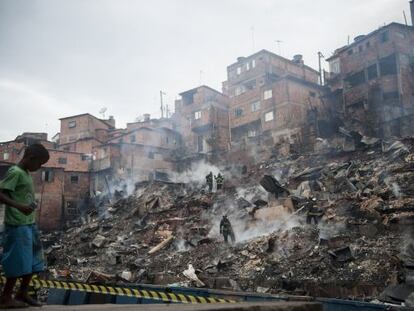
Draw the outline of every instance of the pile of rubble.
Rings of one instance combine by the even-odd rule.
[[[414,262],[414,252],[410,252],[412,235],[410,228],[414,219],[414,167],[413,140],[406,139],[387,144],[376,139],[351,152],[328,150],[324,153],[270,160],[239,176],[232,176],[231,185],[216,193],[178,183],[152,182],[137,184],[135,194],[108,205],[105,218],[92,215],[91,221],[59,233],[51,233],[44,236],[50,273],[52,277],[93,282],[134,282],[180,286],[193,286],[274,293],[282,293],[334,297],[356,297],[366,299],[380,298],[385,301],[393,301],[392,297],[380,293],[387,287],[399,284],[411,284],[408,262]],[[219,233],[219,223],[222,214],[228,214],[237,238],[235,244],[225,244]],[[316,223],[307,223],[310,208],[317,212]],[[225,172],[225,176],[230,176],[232,172]]]

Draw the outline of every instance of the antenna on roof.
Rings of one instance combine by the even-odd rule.
[[[201,69],[199,73],[200,74],[200,78],[199,83],[200,87],[203,83],[203,72]]]
[[[282,56],[281,46],[281,42],[282,43],[284,42],[280,40],[275,40],[276,44],[277,42],[278,50],[278,55],[281,56]]]
[[[255,32],[254,26],[251,26],[250,31],[251,29],[252,37],[252,49],[254,53],[255,50],[255,45],[254,30]]]
[[[405,12],[403,9],[403,16],[405,21],[405,25],[408,26],[408,24]]]
[[[170,111],[168,103],[166,106],[166,117],[169,118],[170,116]]]
[[[99,113],[101,114],[103,120],[104,118],[105,120],[105,112],[108,110],[106,109],[108,108],[104,107],[100,109]]]

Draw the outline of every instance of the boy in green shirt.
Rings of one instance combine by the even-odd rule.
[[[1,300],[1,306],[7,308],[26,307],[27,305],[40,306],[41,304],[28,295],[28,288],[33,274],[43,271],[44,266],[42,249],[38,231],[35,222],[35,213],[36,203],[35,203],[33,182],[29,172],[33,172],[37,170],[49,160],[49,153],[42,144],[33,144],[26,148],[22,159],[16,166],[12,166],[8,171],[4,179],[0,181],[0,203],[6,204],[4,223],[5,223],[4,240],[2,264],[6,279]],[[13,289],[18,278],[22,278],[20,289],[14,298],[12,297]]]

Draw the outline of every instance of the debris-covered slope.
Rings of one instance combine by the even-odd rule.
[[[227,171],[223,173],[231,186],[215,193],[208,193],[203,189],[187,184],[154,182],[138,184],[135,193],[108,206],[107,218],[98,220],[95,216],[89,223],[70,228],[67,232],[44,235],[50,272],[53,276],[103,282],[139,282],[159,284],[212,287],[276,293],[290,293],[337,297],[379,297],[380,292],[389,285],[405,282],[407,262],[412,260],[410,227],[413,222],[414,161],[411,139],[387,145],[373,144],[365,149],[351,152],[333,152],[269,161],[240,176]],[[236,244],[225,245],[219,233],[219,223],[223,213],[228,215],[236,235]],[[285,191],[276,194],[266,193],[259,183],[264,175],[271,175]],[[318,215],[318,224],[307,224],[310,202]]]

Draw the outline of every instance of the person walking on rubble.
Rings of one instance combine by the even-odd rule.
[[[1,299],[1,308],[18,308],[30,306],[41,306],[40,302],[32,298],[28,293],[29,285],[33,275],[44,270],[44,259],[42,246],[39,233],[35,221],[35,210],[37,207],[34,190],[33,182],[30,172],[35,172],[44,164],[49,161],[49,153],[43,145],[39,144],[33,144],[26,147],[23,157],[17,165],[10,167],[4,179],[0,181],[0,203],[6,204],[5,211],[4,222],[5,226],[3,246],[2,266],[6,278]],[[13,299],[13,290],[18,279],[21,278],[20,288]]]
[[[208,186],[209,190],[209,192],[212,192],[213,188],[213,174],[210,170],[210,172],[207,176],[206,174],[206,182]]]
[[[217,190],[221,190],[224,182],[224,177],[220,174],[222,173],[218,173],[217,177],[216,175],[215,177],[217,188]]]
[[[322,217],[323,213],[320,209],[317,208],[316,203],[316,198],[312,198],[307,204],[308,205],[308,209],[306,215],[306,220],[307,224],[312,224],[312,220],[313,220],[315,225],[318,225],[319,219]]]
[[[222,234],[224,238],[224,242],[227,243],[228,243],[228,237],[229,235],[233,244],[235,241],[235,237],[234,232],[232,228],[232,226],[227,216],[228,215],[223,215],[223,216],[220,223],[220,234]]]

